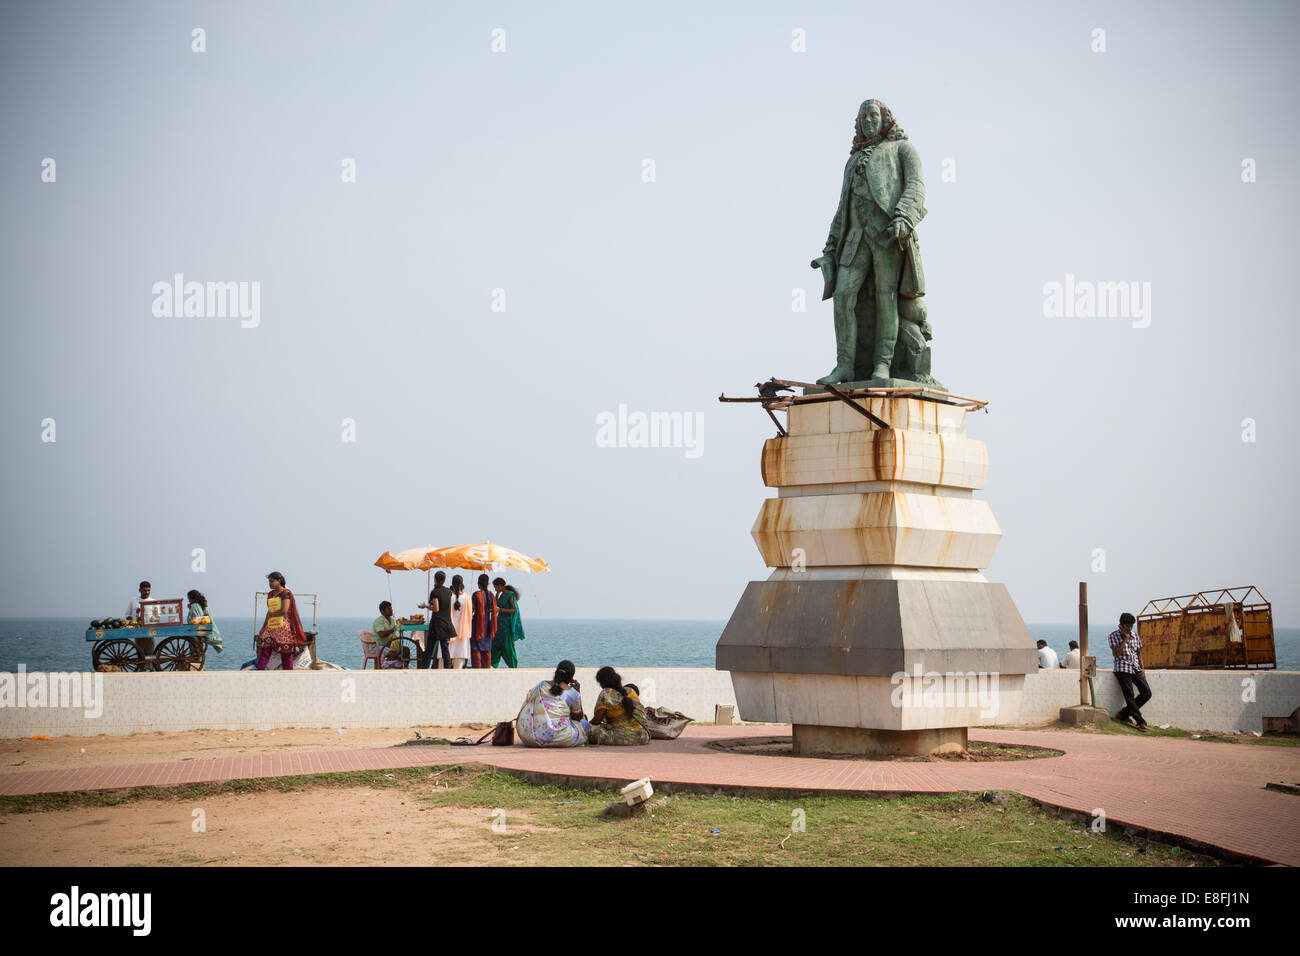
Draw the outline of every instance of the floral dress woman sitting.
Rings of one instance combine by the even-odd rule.
[[[516,730],[524,745],[542,747],[566,747],[584,745],[587,741],[589,725],[583,714],[580,688],[574,676],[575,668],[572,662],[565,660],[557,666],[553,679],[542,681],[530,691],[516,721]]]

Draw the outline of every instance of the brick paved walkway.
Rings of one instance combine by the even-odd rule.
[[[995,789],[1015,791],[1046,804],[1089,814],[1101,807],[1108,820],[1278,863],[1300,866],[1300,797],[1263,789],[1267,782],[1300,779],[1300,748],[1046,731],[977,731],[971,738],[998,743],[1043,745],[1064,751],[1065,756],[1021,761],[904,763],[749,755],[718,751],[704,745],[710,740],[740,737],[789,736],[785,727],[690,727],[679,741],[657,741],[644,748],[581,748],[566,751],[523,748],[421,746],[258,755],[108,767],[0,773],[0,794],[7,795],[159,786],[288,775],[478,762],[509,770],[621,784],[646,775],[662,785],[832,793],[921,793]]]

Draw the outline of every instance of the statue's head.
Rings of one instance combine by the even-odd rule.
[[[856,151],[879,141],[906,138],[888,106],[878,99],[868,99],[862,103],[859,109],[855,126],[855,134],[852,151]]]

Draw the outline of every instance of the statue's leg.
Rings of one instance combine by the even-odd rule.
[[[836,344],[836,367],[827,375],[817,380],[819,384],[837,384],[852,380],[857,347],[857,326],[856,305],[858,296],[871,260],[870,254],[864,251],[867,242],[863,241],[859,246],[852,262],[839,267],[833,301]]]
[[[871,375],[872,379],[890,379],[890,369],[898,334],[897,292],[877,290],[877,331],[874,358],[874,368]]]
[[[904,255],[894,242],[879,246],[872,242],[872,257],[875,261],[876,295],[876,331],[872,379],[888,379],[898,335],[898,299],[897,292]]]
[[[874,284],[869,275],[859,295],[856,309],[857,323],[857,347],[855,356],[853,381],[866,380],[870,378],[874,364],[875,320],[876,306]]]

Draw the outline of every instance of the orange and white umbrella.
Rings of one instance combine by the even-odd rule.
[[[551,571],[544,559],[530,557],[512,549],[488,542],[472,544],[442,548],[430,553],[429,557],[438,562],[433,566],[472,570],[495,570],[501,568],[512,568],[537,573]]]
[[[395,570],[429,570],[433,568],[459,567],[469,570],[491,570],[491,565],[454,565],[446,563],[440,553],[450,549],[429,546],[404,550],[396,552],[385,551],[374,564],[390,573]]]
[[[438,548],[429,547],[415,548],[394,552],[385,551],[374,564],[389,575],[396,570],[425,570],[427,591],[429,572],[434,568],[442,568],[477,571],[487,571],[508,567],[538,573],[551,570],[543,559],[529,557],[517,551],[487,542]],[[389,596],[392,600],[391,577],[389,577]]]
[[[464,570],[487,571],[508,567],[538,573],[551,570],[545,560],[527,556],[515,550],[488,542],[437,548],[431,547],[412,548],[396,552],[385,551],[374,564],[389,573],[395,570],[429,570],[435,568],[447,568]]]

